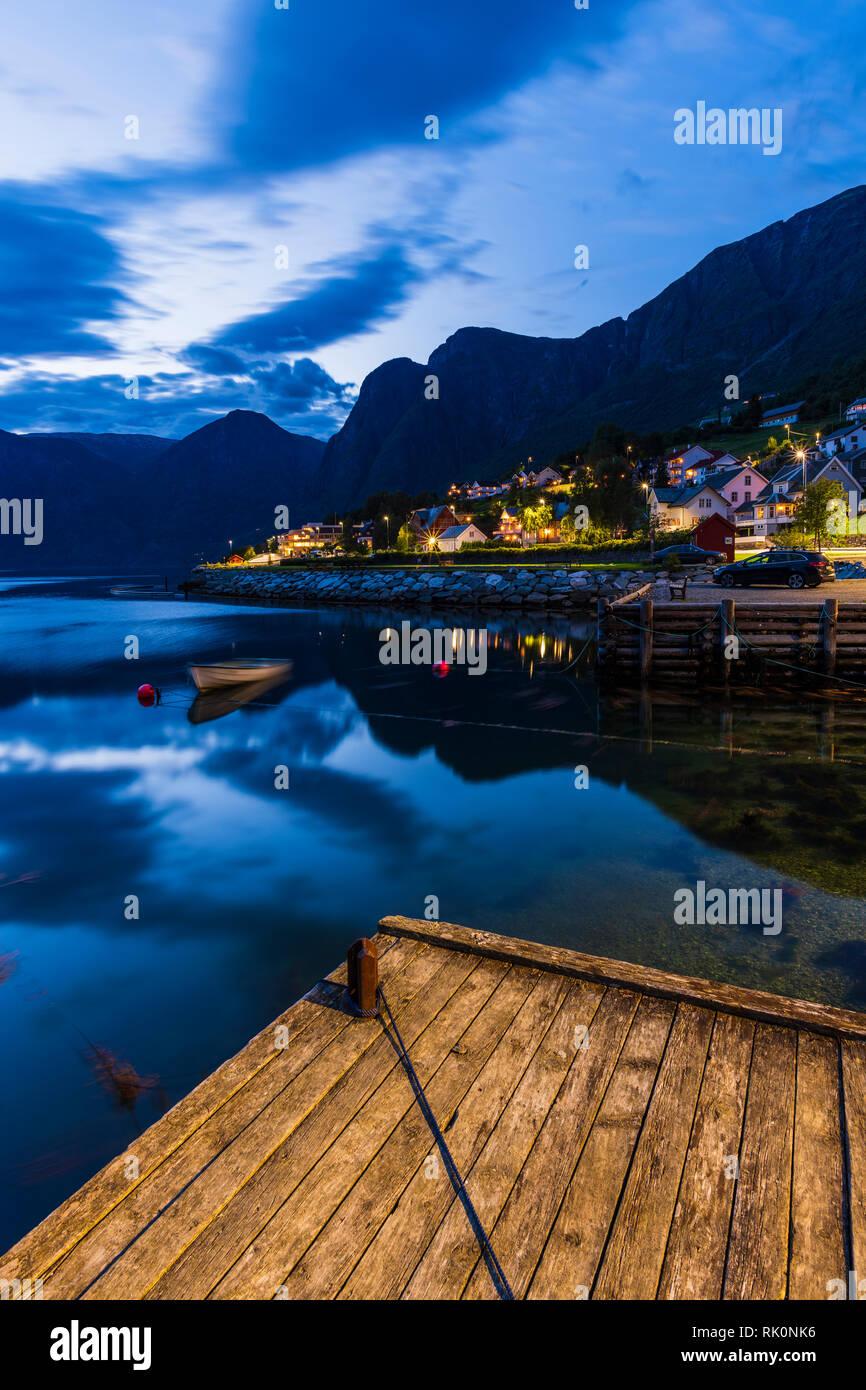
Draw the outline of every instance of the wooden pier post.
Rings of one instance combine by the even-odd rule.
[[[652,672],[653,654],[653,600],[648,598],[641,601],[640,610],[640,676],[642,685],[647,683]]]
[[[731,599],[724,599],[721,606],[722,610],[719,622],[719,650],[723,681],[725,685],[729,685],[731,665],[730,659],[726,657],[726,641],[729,635],[734,635],[735,619],[735,601]]]
[[[834,673],[836,666],[837,648],[838,612],[838,599],[827,599],[824,604],[821,617],[823,661],[824,669],[826,673]]]
[[[347,965],[349,994],[358,1009],[365,1013],[376,1013],[378,1006],[378,955],[375,943],[367,938],[360,938],[353,943],[348,952]]]
[[[598,666],[602,666],[611,658],[608,650],[610,638],[607,620],[607,610],[609,606],[609,599],[599,598],[597,602],[596,660]]]

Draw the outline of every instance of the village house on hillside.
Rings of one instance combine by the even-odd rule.
[[[770,537],[792,524],[796,504],[803,494],[804,472],[806,484],[810,485],[820,480],[836,482],[840,484],[855,515],[859,512],[863,487],[839,456],[833,456],[828,460],[795,460],[781,468],[750,503],[744,503],[735,511],[739,534],[758,537]]]
[[[762,428],[769,427],[782,427],[796,423],[799,419],[801,410],[805,402],[801,401],[771,408],[762,414],[760,423]]]
[[[326,544],[335,545],[342,544],[342,526],[337,523],[332,524],[316,522],[310,522],[299,528],[279,533],[276,538],[278,553],[284,556],[306,553],[323,548]]]
[[[767,483],[768,478],[750,463],[736,465],[721,471],[713,472],[707,480],[716,491],[725,498],[728,505],[727,515],[729,520],[734,521],[736,509],[744,503],[748,504]]]
[[[846,418],[850,421],[866,421],[866,397],[859,397],[848,406],[846,412]]]
[[[520,541],[522,536],[522,526],[517,508],[507,508],[503,509],[497,529],[493,532],[493,537],[511,543]]]
[[[707,483],[684,487],[650,487],[648,494],[649,508],[654,525],[661,530],[680,529],[696,525],[707,517],[716,513],[727,515],[729,504],[726,498]]]
[[[818,453],[826,459],[837,457],[842,460],[850,473],[854,476],[862,491],[866,486],[866,418],[862,418],[859,424],[850,424],[835,431],[820,439],[816,447]]]
[[[710,449],[698,444],[670,453],[664,459],[669,481],[669,486],[680,487],[705,481],[708,475],[712,472],[729,468],[738,462],[734,455],[726,451]]]
[[[563,484],[562,474],[547,464],[538,471],[521,468],[512,475],[511,481],[521,488],[534,487],[551,487]]]
[[[429,544],[430,540],[439,537],[446,529],[459,525],[458,518],[449,505],[440,505],[428,508],[415,510],[409,515],[407,523],[414,536],[425,544]]]
[[[444,552],[451,552],[459,550],[463,545],[471,543],[484,543],[487,539],[486,535],[472,523],[467,524],[459,524],[449,527],[438,536],[438,548]]]
[[[453,482],[448,490],[448,497],[454,500],[462,499],[469,500],[475,500],[484,499],[504,493],[509,489],[509,482],[480,481],[470,483],[457,484]]]

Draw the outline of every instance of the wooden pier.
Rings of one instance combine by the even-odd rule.
[[[597,665],[601,680],[643,684],[682,682],[692,685],[704,683],[716,686],[810,683],[844,688],[846,681],[866,687],[866,603],[840,602],[834,598],[789,603],[737,602],[720,591],[718,605],[680,601],[659,603],[647,596],[600,601],[597,622]]]
[[[421,1082],[515,1297],[534,1299],[799,1299],[844,1297],[852,1269],[866,1276],[866,1016],[435,922],[386,917],[376,938],[380,981]],[[44,1299],[491,1299],[497,1292],[386,1025],[344,1010],[345,967],[296,1003],[50,1215],[0,1261],[0,1280],[41,1280]]]

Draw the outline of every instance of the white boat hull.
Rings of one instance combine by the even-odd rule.
[[[187,669],[198,690],[205,691],[288,676],[292,669],[292,662],[288,660],[247,660],[239,659],[220,663],[204,664],[190,664]]]

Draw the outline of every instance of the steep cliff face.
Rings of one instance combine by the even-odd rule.
[[[861,186],[709,254],[700,264],[626,319],[615,319],[574,339],[533,338],[486,328],[462,328],[433,352],[426,366],[406,359],[385,363],[368,377],[342,430],[328,442],[316,485],[333,505],[357,504],[377,488],[440,489],[455,479],[502,471],[529,454],[541,461],[587,437],[601,420],[612,419],[636,428],[670,427],[715,409],[722,403],[725,377],[737,375],[742,396],[754,389],[772,389],[834,358],[862,353],[866,278],[861,250],[866,232],[866,189]],[[425,399],[424,381],[431,373],[438,378],[438,400]]]

